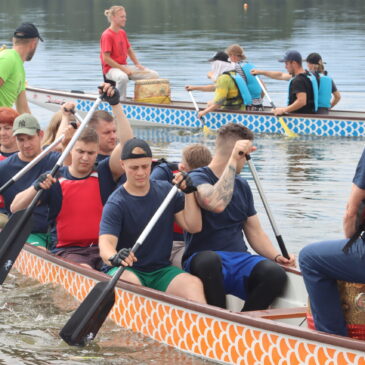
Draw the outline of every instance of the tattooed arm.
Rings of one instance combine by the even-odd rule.
[[[256,149],[252,146],[252,142],[248,140],[238,140],[233,149],[232,153],[224,170],[218,181],[215,185],[207,184],[202,184],[198,186],[196,195],[199,205],[204,209],[218,213],[222,212],[230,202],[232,197],[236,174],[239,173],[243,166],[245,161],[245,155]],[[239,155],[241,151],[243,154]]]

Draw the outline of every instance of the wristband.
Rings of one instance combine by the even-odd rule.
[[[277,258],[283,255],[279,254],[275,256],[274,261],[277,262]]]

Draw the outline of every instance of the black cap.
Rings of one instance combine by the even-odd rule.
[[[302,63],[302,58],[301,54],[298,51],[292,50],[288,51],[287,51],[282,59],[279,60],[279,62],[283,62],[294,61],[300,64]]]
[[[15,38],[24,39],[39,38],[43,43],[43,40],[38,31],[38,30],[34,24],[30,23],[23,23],[15,30],[14,35]]]
[[[319,65],[322,60],[322,62],[323,64],[322,57],[317,53],[312,53],[308,55],[305,61],[311,64],[314,64]]]
[[[208,60],[208,62],[212,62],[218,60],[228,62],[228,56],[225,52],[221,51],[220,51],[216,53],[213,57]]]
[[[150,148],[148,144],[144,140],[137,138],[133,138],[126,141],[122,150],[121,158],[122,160],[133,159],[149,157],[152,157],[152,153]],[[139,148],[143,150],[145,152],[141,153],[133,153],[134,148]]]

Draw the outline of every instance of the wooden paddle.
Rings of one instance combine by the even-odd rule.
[[[199,108],[193,95],[191,91],[188,91],[189,94],[194,106],[198,114],[199,112]],[[202,117],[200,118],[198,118],[202,121],[203,125],[203,132],[208,134],[211,133],[209,129],[206,125],[205,123],[205,119]]]
[[[293,138],[298,137],[298,135],[290,129],[286,123],[285,122],[283,118],[279,116],[278,119],[286,135],[287,136]],[[267,91],[259,77],[256,75],[255,77],[268,100],[270,104],[273,109],[276,109],[276,107],[272,100],[271,99]]]
[[[290,259],[288,252],[285,245],[282,237],[276,225],[275,221],[268,203],[259,178],[257,172],[257,171],[251,159],[251,155],[246,155],[246,159],[249,167],[257,188],[270,222],[272,227],[279,246],[282,254],[285,258]]]
[[[106,319],[115,301],[115,294],[114,289],[119,279],[126,267],[121,265],[114,275],[111,280],[97,283],[68,321],[59,334],[64,341],[70,345],[75,346],[83,346],[88,342],[94,339],[100,328]],[[135,253],[142,244],[178,190],[178,186],[176,184],[171,190],[152,217],[132,248],[131,252]]]
[[[0,233],[0,285],[4,282],[13,264],[21,251],[32,228],[32,214],[42,195],[43,190],[39,190],[29,206],[26,209],[19,211],[12,215],[5,227]],[[62,165],[64,160],[67,156],[94,113],[101,101],[101,97],[98,97],[92,107],[67,146],[59,158],[56,164],[50,174],[54,177]]]

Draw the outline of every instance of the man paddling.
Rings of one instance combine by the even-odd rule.
[[[135,138],[126,142],[123,148],[121,160],[127,177],[126,182],[113,193],[104,207],[99,236],[100,254],[106,264],[115,267],[107,273],[113,274],[118,266],[132,264],[133,254],[128,255],[129,250],[135,243],[138,237],[171,189],[171,184],[165,181],[150,180],[152,153],[148,144],[143,140]],[[201,229],[201,219],[200,210],[195,200],[192,187],[188,184],[185,188],[185,199],[179,192],[172,200],[154,227],[136,253],[137,261],[123,272],[121,278],[136,284],[146,286],[202,303],[206,302],[204,296],[202,284],[199,279],[170,264],[169,260],[171,252],[173,237],[173,224],[175,220],[185,231],[196,232]]]
[[[13,48],[8,50],[4,50],[0,52],[0,106],[12,107],[15,102],[18,113],[30,113],[30,111],[26,97],[25,86],[25,77],[24,62],[31,60],[37,48],[39,40],[43,41],[36,27],[30,23],[23,23],[15,30],[13,38]]]
[[[317,83],[315,76],[305,71],[302,65],[302,57],[300,53],[294,50],[287,51],[283,58],[278,61],[280,62],[284,62],[288,73],[285,73],[277,71],[251,70],[252,75],[263,75],[274,79],[283,80],[290,80],[288,95],[288,106],[284,107],[279,107],[273,110],[275,115],[281,115],[289,113],[300,113],[311,114],[316,112],[317,110],[315,103],[314,89],[313,87],[314,83]]]
[[[41,145],[43,136],[43,132],[37,119],[30,114],[25,113],[17,117],[14,121],[13,132],[19,152],[12,155],[6,159],[0,162],[0,186],[2,186],[27,165],[31,161],[39,155],[42,150]],[[56,163],[60,155],[58,152],[50,152],[37,164],[3,192],[2,194],[4,198],[5,206],[5,214],[10,215],[11,213],[10,206],[16,194],[29,187],[36,178],[43,173],[51,169]],[[37,207],[34,212],[32,234],[28,237],[27,242],[32,243],[37,246],[45,247],[47,242],[47,223],[46,225],[47,210],[43,207]],[[69,126],[65,132],[65,137],[62,142],[64,148],[70,139],[75,128]],[[71,113],[64,110],[63,114],[63,118],[68,121],[71,117]],[[61,129],[58,134],[61,134]]]
[[[183,258],[183,268],[192,274],[197,276],[202,280],[208,304],[218,306],[222,308],[226,308],[226,294],[232,294],[246,301],[242,311],[259,310],[266,309],[283,290],[286,282],[286,273],[278,264],[294,266],[294,257],[290,256],[289,260],[282,256],[274,246],[262,228],[254,206],[252,193],[247,181],[238,176],[246,161],[245,156],[256,150],[252,143],[253,133],[245,127],[239,124],[229,123],[219,129],[216,141],[216,150],[212,160],[208,166],[194,170],[189,175],[197,189],[196,196],[202,211],[203,223],[203,228],[201,232],[186,235],[185,240],[186,248]],[[249,253],[244,239],[243,232],[250,245],[259,255]]]
[[[116,86],[119,91],[121,100],[125,100],[128,80],[153,79],[157,79],[159,76],[157,72],[146,68],[140,64],[132,48],[124,29],[127,18],[126,12],[124,6],[113,6],[104,13],[110,23],[110,27],[105,30],[102,35],[100,41],[100,57],[102,65],[102,69],[105,79],[111,80],[116,82]],[[134,66],[127,65],[127,60],[128,56],[132,60]]]

